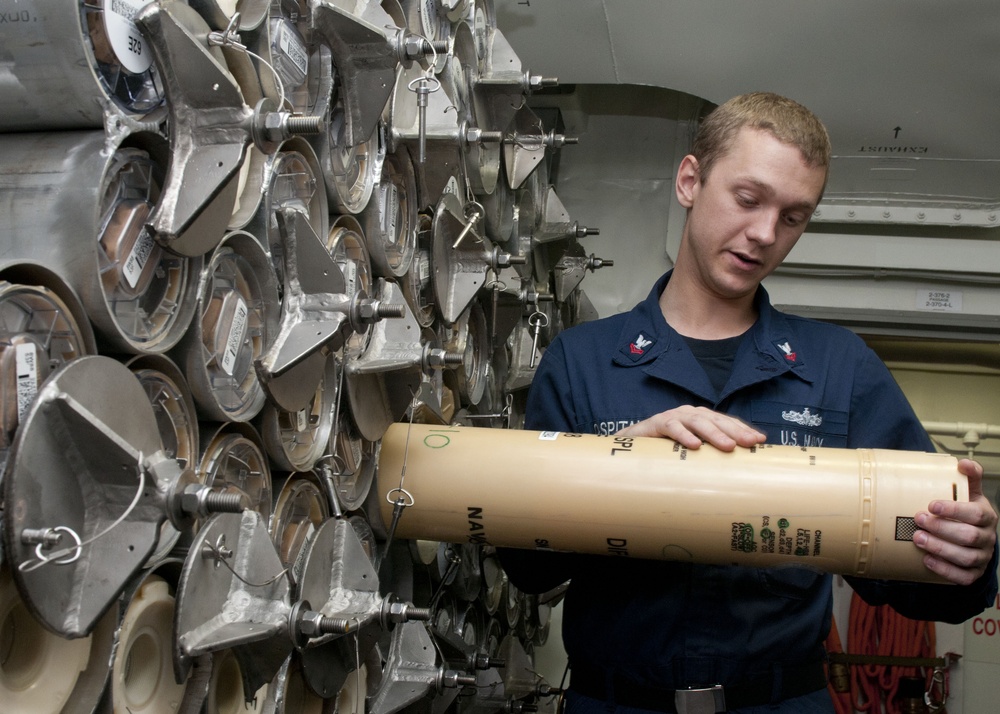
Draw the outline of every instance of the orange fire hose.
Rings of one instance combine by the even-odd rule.
[[[936,656],[936,636],[934,623],[909,619],[897,613],[888,606],[869,606],[855,592],[852,596],[849,619],[848,648],[852,654],[921,658],[932,658]],[[926,687],[930,687],[932,672],[922,673],[920,667],[876,664],[855,665],[851,671],[851,689],[848,706],[857,711],[875,714],[902,714],[896,695],[902,679],[912,677],[924,679]],[[837,703],[839,694],[834,700],[840,714],[845,711],[849,714],[852,709],[842,710]]]

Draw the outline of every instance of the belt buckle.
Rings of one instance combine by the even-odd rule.
[[[722,685],[718,684],[703,688],[694,688],[675,691],[674,696],[675,707],[678,714],[717,714],[726,711],[724,689]]]

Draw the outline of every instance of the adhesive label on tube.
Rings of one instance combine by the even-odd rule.
[[[281,24],[278,31],[278,46],[292,62],[303,76],[307,74],[308,66],[308,55],[305,47],[303,43],[299,38],[287,25]]]
[[[137,284],[148,259],[156,244],[153,238],[144,230],[136,241],[123,265],[122,272],[130,288],[135,288]]]
[[[240,296],[235,310],[232,324],[222,359],[222,368],[228,375],[232,376],[240,347],[244,342],[247,326],[248,309],[245,301]]]
[[[36,345],[32,343],[15,345],[17,403],[18,417],[19,422],[24,419],[25,414],[34,400],[38,390],[38,351]]]
[[[381,186],[378,192],[379,209],[381,218],[381,231],[387,242],[394,242],[396,235],[397,214],[399,210],[399,200],[397,187],[392,182]]]
[[[134,16],[153,0],[106,0],[103,4],[104,8],[103,17],[105,32],[117,59],[127,71],[137,75],[149,70],[153,60],[152,54],[146,45],[145,39],[138,29],[134,21]]]

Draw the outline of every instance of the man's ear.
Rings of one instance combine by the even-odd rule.
[[[679,203],[685,208],[690,209],[694,202],[694,198],[700,185],[700,171],[698,160],[692,155],[688,154],[683,159],[678,169],[675,184],[676,195]]]

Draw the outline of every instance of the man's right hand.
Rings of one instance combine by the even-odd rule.
[[[659,413],[649,418],[618,431],[615,436],[663,437],[672,439],[689,449],[698,449],[704,441],[722,451],[731,452],[738,446],[751,447],[765,442],[767,436],[738,419],[706,408],[686,405]]]

